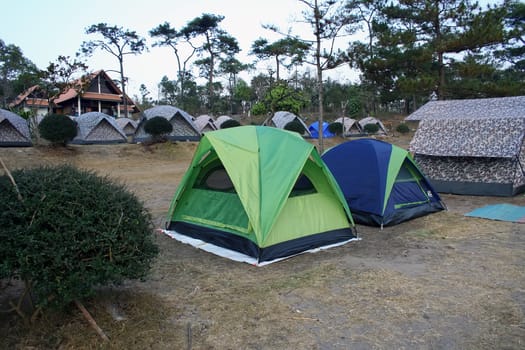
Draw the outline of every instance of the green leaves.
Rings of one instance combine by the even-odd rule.
[[[163,135],[167,135],[173,131],[173,127],[171,123],[164,117],[156,116],[146,121],[144,125],[144,129],[146,133],[152,135],[153,139],[157,140],[161,139]]]
[[[151,217],[140,201],[122,186],[88,171],[79,170],[69,166],[57,166],[14,171],[13,175],[19,187],[24,201],[19,201],[11,184],[5,177],[0,177],[0,238],[3,243],[0,247],[0,278],[10,277],[22,279],[30,282],[37,306],[48,306],[63,307],[75,299],[81,299],[93,294],[95,287],[119,282],[128,278],[142,278],[148,271],[157,252],[157,247],[153,244]]]
[[[43,118],[39,125],[40,136],[54,144],[61,145],[65,145],[74,138],[77,134],[77,123],[67,116],[63,115],[51,114]]]

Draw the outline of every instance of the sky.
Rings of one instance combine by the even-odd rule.
[[[26,0],[22,1],[8,0],[1,0],[3,13],[0,23],[0,37],[7,45],[12,44],[18,46],[26,57],[43,70],[60,55],[74,57],[83,42],[100,38],[101,36],[85,34],[85,29],[93,24],[104,23],[133,31],[145,38],[149,51],[136,56],[126,55],[124,62],[124,70],[128,80],[127,91],[130,96],[139,95],[139,86],[145,83],[153,99],[157,99],[157,85],[165,75],[171,80],[175,80],[177,68],[175,56],[171,48],[152,47],[154,40],[148,34],[150,30],[165,22],[169,22],[172,28],[180,29],[193,19],[205,13],[225,16],[224,20],[220,23],[220,27],[238,40],[241,51],[237,58],[244,63],[251,63],[256,57],[248,55],[253,42],[260,37],[267,38],[271,42],[281,38],[277,34],[262,28],[262,24],[274,24],[286,31],[289,27],[293,27],[293,33],[304,33],[304,38],[311,38],[310,29],[299,22],[305,5],[296,0],[92,0],[88,1],[70,0]],[[118,59],[99,49],[93,56],[85,60],[90,72],[102,69],[106,71],[118,70]],[[333,78],[348,82],[357,80],[357,75],[346,66],[333,73]],[[269,61],[260,67],[266,74],[266,68],[271,66],[273,62]],[[241,75],[248,82],[253,73]],[[112,78],[118,79],[118,73],[108,72]]]

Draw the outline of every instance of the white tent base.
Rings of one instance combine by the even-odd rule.
[[[226,258],[234,261],[247,263],[256,266],[262,266],[290,258],[303,253],[315,253],[327,249],[343,245],[349,242],[354,241],[361,240],[361,238],[356,238],[312,249],[293,255],[268,261],[260,262],[254,257],[208,243],[198,239],[195,239],[179,233],[173,230],[161,230],[159,231],[174,239],[182,243],[188,244],[192,246],[203,250],[218,256]]]

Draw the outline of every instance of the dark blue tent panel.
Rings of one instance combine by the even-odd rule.
[[[323,154],[322,158],[334,176],[339,185],[352,212],[354,218],[358,223],[372,225],[393,225],[417,217],[441,210],[445,208],[439,196],[419,169],[407,151],[389,143],[373,139],[360,139],[343,143],[330,149]]]

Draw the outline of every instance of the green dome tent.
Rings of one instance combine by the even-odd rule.
[[[296,133],[266,126],[240,126],[206,133],[201,140],[189,168],[180,183],[170,206],[165,233],[181,241],[231,259],[261,265],[301,253],[343,244],[356,238],[353,219],[339,187],[312,144],[305,141]]]

